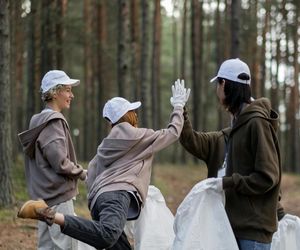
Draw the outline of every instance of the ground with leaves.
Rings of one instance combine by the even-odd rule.
[[[205,174],[204,168],[194,167],[186,167],[162,166],[154,168],[154,185],[160,188],[164,196],[169,207],[174,214],[176,213],[176,209],[185,196],[196,182],[204,178]],[[31,250],[36,249],[36,222],[31,220],[22,220],[16,218],[17,208],[20,204],[20,200],[14,209],[15,210],[0,210],[0,250]],[[282,192],[283,194],[282,203],[288,213],[296,215],[300,217],[300,176],[284,174],[282,182]],[[81,216],[88,217],[90,216],[86,207],[86,201],[79,198],[76,204],[76,213]],[[81,191],[83,197],[85,197],[84,191]]]

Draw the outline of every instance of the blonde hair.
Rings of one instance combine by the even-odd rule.
[[[47,102],[52,101],[53,99],[54,94],[58,93],[61,90],[65,88],[65,85],[59,84],[50,89],[46,92],[45,93],[41,93],[41,97],[42,101],[46,103]]]

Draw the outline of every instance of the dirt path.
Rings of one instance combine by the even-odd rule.
[[[31,250],[36,249],[36,222],[32,220],[25,220],[17,219],[15,216],[17,212],[17,207],[13,213],[11,210],[10,215],[4,217],[6,219],[0,219],[0,250]],[[296,215],[300,217],[300,178],[292,175],[284,175],[282,183],[282,191],[283,195],[282,202],[286,212],[292,214]],[[170,188],[174,190],[182,190],[179,192],[173,193],[173,195],[167,195],[166,200],[173,213],[184,197],[189,191],[191,187],[185,182],[180,179],[176,178],[169,173],[167,173],[166,176],[161,176],[165,181],[171,184]]]

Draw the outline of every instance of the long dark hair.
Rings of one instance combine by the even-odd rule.
[[[222,78],[218,78],[218,84],[221,84],[224,79],[225,83],[224,88],[225,99],[223,102],[223,104],[228,111],[233,114],[235,114],[239,112],[242,104],[245,103],[251,104],[251,89],[250,85],[232,81],[227,79]]]

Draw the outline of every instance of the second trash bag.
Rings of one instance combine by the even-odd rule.
[[[224,192],[218,192],[210,187],[211,182],[213,178],[209,178],[196,184],[185,198],[178,208],[175,217],[174,225],[175,237],[172,249],[175,250],[210,250],[214,249],[223,250],[238,250],[238,247],[224,207],[225,203],[225,199]]]

